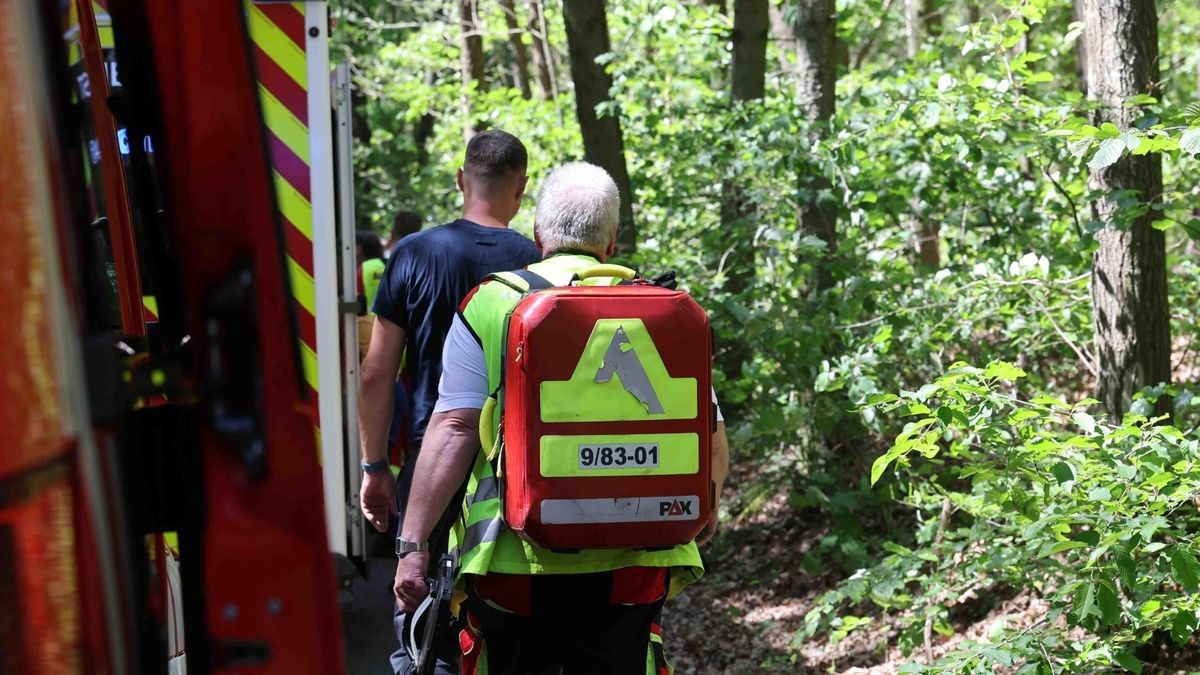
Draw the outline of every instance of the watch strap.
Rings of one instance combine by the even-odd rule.
[[[385,458],[376,462],[361,461],[362,470],[366,473],[379,473],[390,470],[390,463],[387,458]]]
[[[427,541],[419,542],[410,541],[397,537],[395,545],[395,551],[398,557],[403,557],[409,553],[418,552],[429,552],[429,545]]]

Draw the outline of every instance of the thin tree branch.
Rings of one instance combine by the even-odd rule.
[[[1039,164],[1042,172],[1051,183],[1059,194],[1065,199],[1070,207],[1075,229],[1078,237],[1082,240],[1084,235],[1079,219],[1077,207],[1074,201],[1066,191],[1050,173],[1045,165]]]

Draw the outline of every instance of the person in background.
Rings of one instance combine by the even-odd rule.
[[[469,525],[461,550],[458,589],[465,594],[466,626],[460,635],[464,673],[586,673],[618,675],[658,675],[671,671],[663,653],[659,614],[666,599],[700,577],[704,567],[697,546],[712,537],[720,523],[716,507],[695,542],[663,548],[548,550],[519,536],[504,523],[498,495],[503,494],[479,437],[482,407],[495,390],[504,352],[505,324],[522,295],[501,283],[480,284],[464,301],[445,340],[444,368],[439,397],[426,438],[432,452],[420,458],[410,503],[401,528],[394,592],[406,608],[414,608],[428,593],[426,574],[428,538],[444,509],[461,508]],[[555,169],[545,180],[537,201],[535,235],[547,258],[527,268],[556,286],[567,286],[579,271],[605,262],[614,250],[619,208],[619,189],[603,168],[577,161]],[[713,496],[720,495],[728,472],[728,443],[721,414],[717,407],[711,467]],[[451,497],[469,474],[472,478],[464,500]],[[495,418],[484,421],[497,433]],[[526,352],[526,360],[540,357]]]
[[[462,218],[403,238],[392,251],[373,308],[376,315],[367,355],[363,363],[359,410],[364,477],[359,500],[365,516],[380,533],[387,530],[389,515],[403,512],[425,430],[436,402],[444,340],[461,299],[488,274],[531,264],[542,256],[533,242],[507,227],[521,206],[526,186],[527,151],[519,139],[502,131],[487,131],[476,135],[468,143],[462,168],[457,172],[457,184],[463,195]],[[387,436],[393,412],[393,386],[403,353],[411,388],[411,405],[408,422],[410,456],[405,458],[398,480],[393,480],[387,459]],[[438,673],[455,672],[453,654],[457,652],[457,640],[447,634],[449,661],[439,660]],[[409,673],[409,660],[401,649],[391,659],[397,673]],[[395,622],[398,631],[404,627],[404,615],[397,610]],[[444,529],[458,515],[449,510]],[[444,535],[435,547],[446,545]]]
[[[359,355],[360,364],[365,357],[371,334],[374,319],[371,310],[385,269],[384,250],[378,236],[374,232],[359,230],[356,234],[356,259],[358,263],[357,280],[358,294],[363,312],[358,317]]]
[[[405,237],[421,231],[423,222],[423,218],[417,213],[410,211],[400,211],[394,216],[392,228],[390,232],[386,249],[386,257],[390,257],[396,248]]]

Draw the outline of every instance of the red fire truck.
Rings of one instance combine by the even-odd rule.
[[[0,85],[8,98],[0,108],[0,297],[0,344],[9,358],[0,394],[0,673],[343,673],[336,581],[364,558],[365,528],[357,508],[355,270],[347,72],[328,63],[329,18],[325,2],[126,0],[0,1]]]

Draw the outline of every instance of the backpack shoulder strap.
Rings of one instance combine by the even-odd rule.
[[[485,277],[485,281],[496,281],[522,294],[548,289],[555,286],[549,280],[527,269],[512,270],[512,271],[493,273]]]
[[[554,284],[544,277],[527,269],[518,269],[511,273],[525,281],[528,287],[527,292],[531,292],[549,289],[554,287]]]

